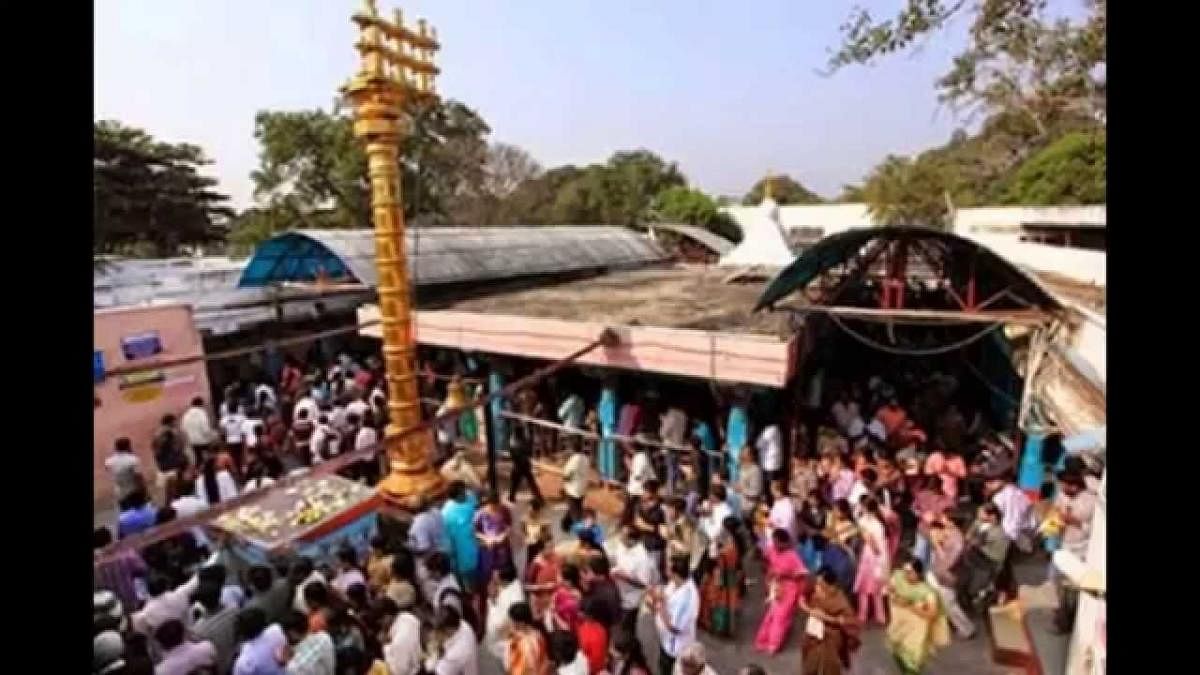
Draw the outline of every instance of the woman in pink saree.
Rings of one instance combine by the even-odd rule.
[[[767,568],[768,594],[766,611],[755,638],[755,648],[768,654],[777,653],[782,647],[790,630],[800,597],[803,593],[807,571],[792,542],[790,535],[782,529],[776,529],[764,549],[764,555]]]

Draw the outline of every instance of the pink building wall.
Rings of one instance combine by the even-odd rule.
[[[152,484],[156,471],[150,443],[162,417],[169,413],[180,417],[195,396],[210,397],[205,362],[201,361],[155,369],[155,364],[183,357],[203,356],[203,344],[193,322],[191,308],[185,304],[100,310],[94,313],[94,349],[103,352],[105,370],[109,371],[131,365],[146,366],[148,370],[126,375],[110,375],[94,385],[94,395],[98,403],[94,409],[94,498],[97,509],[110,508],[113,497],[113,487],[104,464],[117,438],[128,437],[142,462],[143,473]],[[162,344],[161,354],[127,361],[122,349],[122,338],[157,330]]]
[[[655,327],[614,326],[622,341],[616,348],[599,348],[579,358],[580,364],[662,373],[729,382],[756,384],[779,388],[786,384],[797,366],[796,339],[784,340],[769,336]],[[416,336],[419,343],[470,351],[479,351],[553,360],[564,358],[598,337],[605,326],[601,323],[451,311],[417,311],[416,316]],[[359,323],[378,318],[378,310],[373,304],[359,308]],[[364,335],[380,338],[379,326],[370,326],[359,331]]]

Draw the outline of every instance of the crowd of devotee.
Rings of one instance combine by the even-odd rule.
[[[646,396],[618,407],[616,387],[607,381],[593,402],[583,392],[532,387],[515,394],[492,430],[505,458],[507,481],[499,492],[489,491],[468,466],[443,496],[425,496],[412,518],[374,534],[367,547],[341,546],[324,560],[275,551],[266,563],[250,564],[235,553],[227,534],[200,526],[142,547],[113,550],[113,542],[207,510],[351,451],[376,447],[387,421],[387,393],[379,359],[342,356],[316,368],[289,358],[277,374],[230,384],[214,408],[199,398],[177,418],[168,415],[152,439],[118,439],[108,464],[119,500],[117,523],[95,530],[94,674],[227,675],[476,675],[486,659],[512,675],[717,675],[707,652],[714,643],[751,636],[740,675],[767,673],[754,662],[786,650],[800,650],[803,674],[849,673],[866,633],[880,630],[900,673],[921,673],[953,639],[977,640],[984,610],[1015,599],[1017,560],[1048,562],[1045,553],[1061,546],[1085,554],[1100,467],[1064,453],[1060,444],[1042,455],[1053,480],[1018,486],[1018,454],[1011,440],[991,428],[982,410],[960,408],[957,382],[943,373],[906,370],[824,384],[805,403],[753,415],[746,397],[733,396],[691,418],[691,403]],[[430,412],[472,411],[436,426],[438,465],[466,462],[460,448],[484,442],[473,407],[483,389],[480,380],[424,367],[422,395],[443,402]],[[373,485],[387,468],[381,457],[342,466],[341,475]],[[158,467],[152,481],[142,475],[133,444],[150,443]],[[1075,592],[1060,577],[1060,630],[1069,631]],[[763,615],[746,627],[745,604],[752,593],[765,599]],[[638,625],[653,625],[653,643],[639,639]]]

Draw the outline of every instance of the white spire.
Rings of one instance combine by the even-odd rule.
[[[794,257],[787,243],[779,215],[779,204],[773,199],[774,176],[769,173],[765,180],[763,191],[763,200],[742,226],[744,239],[733,249],[719,260],[719,266],[759,266],[784,267],[791,263]]]

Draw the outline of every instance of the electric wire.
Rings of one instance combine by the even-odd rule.
[[[949,353],[966,347],[981,339],[1002,326],[999,322],[991,324],[974,334],[962,340],[937,347],[927,348],[914,348],[908,349],[893,347],[878,342],[864,335],[845,324],[836,314],[827,314],[836,326],[852,338],[868,347],[898,356],[931,356]]]

